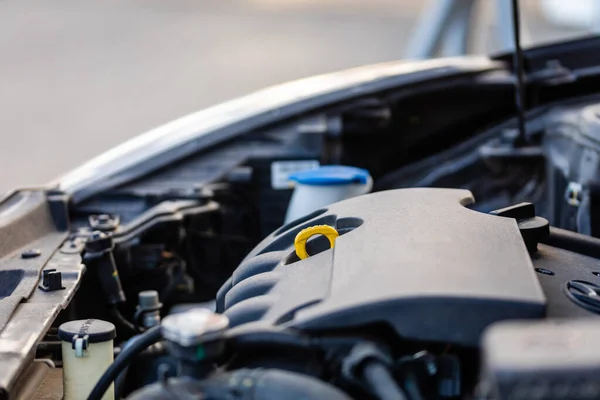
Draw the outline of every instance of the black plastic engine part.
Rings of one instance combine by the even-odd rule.
[[[536,251],[539,242],[544,240],[550,234],[549,223],[546,219],[536,216],[534,203],[522,203],[498,210],[492,211],[491,214],[499,216],[513,218],[517,220],[518,226],[524,241],[529,251]]]
[[[386,366],[380,362],[373,360],[368,360],[362,368],[361,374],[364,381],[371,389],[378,399],[393,400],[405,400],[408,398],[398,386],[394,378]]]
[[[533,322],[503,322],[491,327],[485,334],[483,348],[484,391],[498,399],[525,400],[533,399],[546,400],[568,399],[573,400],[595,399],[600,397],[600,387],[597,382],[597,377],[600,372],[600,350],[597,345],[597,339],[600,334],[600,321],[591,319]]]
[[[443,398],[453,398],[458,397],[461,393],[461,369],[460,362],[456,356],[444,354],[438,357],[437,363],[438,387],[439,395]]]
[[[393,328],[397,334],[407,339],[447,342],[471,346],[478,345],[481,332],[492,322],[507,319],[543,317],[546,302],[516,220],[475,212],[464,207],[474,201],[469,191],[444,189],[401,189],[362,196],[331,205],[329,209],[287,225],[270,235],[250,253],[219,292],[217,298],[217,310],[228,316],[232,326],[257,321],[270,325],[281,325],[309,331],[351,328],[375,322],[384,322]],[[293,249],[293,241],[298,232],[306,227],[325,223],[336,228],[341,236],[337,238],[335,248],[330,249],[326,239],[320,236],[308,241],[307,248],[311,257],[299,261]]]
[[[590,257],[574,252],[546,245],[540,244],[537,252],[532,255],[533,262],[538,279],[547,298],[547,304],[546,317],[551,318],[565,318],[594,317],[593,312],[579,303],[570,298],[567,291],[568,282],[579,281],[587,282],[591,284],[600,285],[600,259]]]
[[[389,368],[393,363],[391,356],[387,352],[371,343],[363,342],[354,346],[344,360],[342,366],[342,372],[345,378],[349,380],[356,380],[360,374],[364,364],[370,361],[375,361]]]
[[[59,290],[66,289],[62,284],[62,273],[54,269],[45,269],[42,273],[42,283],[38,286],[41,290],[49,292]]]
[[[406,396],[403,391],[397,384],[390,370],[393,364],[392,359],[385,350],[371,343],[363,342],[354,346],[342,362],[342,372],[345,378],[351,382],[357,383],[370,392],[378,399],[401,400],[405,400]]]
[[[252,177],[255,189],[254,194],[257,207],[257,211],[260,215],[260,238],[263,238],[278,227],[282,225],[290,198],[293,191],[290,187],[286,185],[286,179],[283,180],[283,185],[278,187],[278,180],[281,180],[282,172],[278,172],[280,168],[286,170],[288,174],[302,169],[311,168],[311,164],[318,166],[319,153],[313,154],[307,151],[296,151],[290,153],[272,154],[266,157],[258,157],[250,159],[248,162],[253,171]]]
[[[84,349],[87,348],[87,343],[95,343],[104,342],[112,340],[116,337],[116,330],[113,324],[105,321],[93,319],[89,319],[85,320],[77,320],[68,322],[61,325],[58,330],[58,337],[63,341],[72,342],[73,350],[75,347],[75,339],[80,338],[84,338]]]
[[[133,393],[128,400],[143,400],[183,398],[191,398],[206,400],[234,399],[247,400],[270,400],[293,399],[316,400],[350,400],[350,397],[340,390],[318,379],[304,375],[281,370],[263,369],[243,369],[238,371],[217,375],[205,381],[173,378],[165,382],[153,384]]]
[[[410,399],[449,398],[458,398],[463,392],[463,386],[465,386],[463,381],[461,361],[456,354],[433,354],[427,351],[421,351],[412,355],[401,357],[395,367],[396,376],[400,376],[407,395]]]
[[[589,216],[590,234],[596,238],[600,237],[600,182],[596,179],[588,181],[587,185],[588,187],[588,197],[587,202],[589,209]]]
[[[70,227],[69,208],[70,197],[59,190],[52,189],[45,192],[49,210],[55,225],[56,229],[63,232],[68,231]]]

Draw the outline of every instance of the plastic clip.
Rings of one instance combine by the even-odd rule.
[[[88,336],[86,335],[82,337],[79,337],[79,335],[75,335],[72,340],[72,347],[75,351],[75,356],[79,358],[84,357],[85,355],[84,351],[87,350],[88,346]]]

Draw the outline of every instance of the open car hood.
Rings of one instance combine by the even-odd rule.
[[[361,95],[444,76],[501,68],[503,64],[486,57],[461,57],[453,58],[406,62],[398,61],[366,66],[329,74],[315,76],[275,86],[186,116],[137,136],[87,162],[59,179],[58,185],[61,190],[71,195],[75,204],[107,189],[115,187],[138,178],[214,144],[230,139],[235,136],[288,117],[317,109],[326,105]]]

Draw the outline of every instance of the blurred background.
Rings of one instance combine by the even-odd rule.
[[[308,76],[373,63],[402,59],[413,30],[429,3],[424,0],[32,0],[4,0],[0,5],[0,191],[22,186],[47,183],[88,159],[137,134],[194,111],[270,85]],[[590,30],[591,20],[586,20],[600,3],[596,0],[573,0],[583,11],[561,12],[561,0],[521,0],[529,35],[528,44],[543,43],[580,35]],[[474,16],[481,19],[474,53],[487,53],[500,50],[487,34],[497,28],[490,0],[484,0]]]

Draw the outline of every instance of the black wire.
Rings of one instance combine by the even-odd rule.
[[[364,381],[379,400],[408,400],[402,389],[397,384],[388,369],[380,362],[375,360],[371,360],[366,363],[362,369],[362,376]]]
[[[113,362],[107,369],[98,381],[89,395],[88,400],[101,400],[107,390],[123,369],[129,365],[133,358],[145,349],[162,339],[161,325],[149,329],[143,333],[139,335],[135,342],[123,349]]]
[[[523,53],[521,45],[520,34],[520,15],[519,11],[518,0],[512,0],[512,9],[513,27],[514,45],[515,47],[513,56],[514,70],[516,77],[516,91],[515,102],[517,113],[519,135],[516,145],[524,145],[527,141],[525,122],[525,98],[524,75]]]

